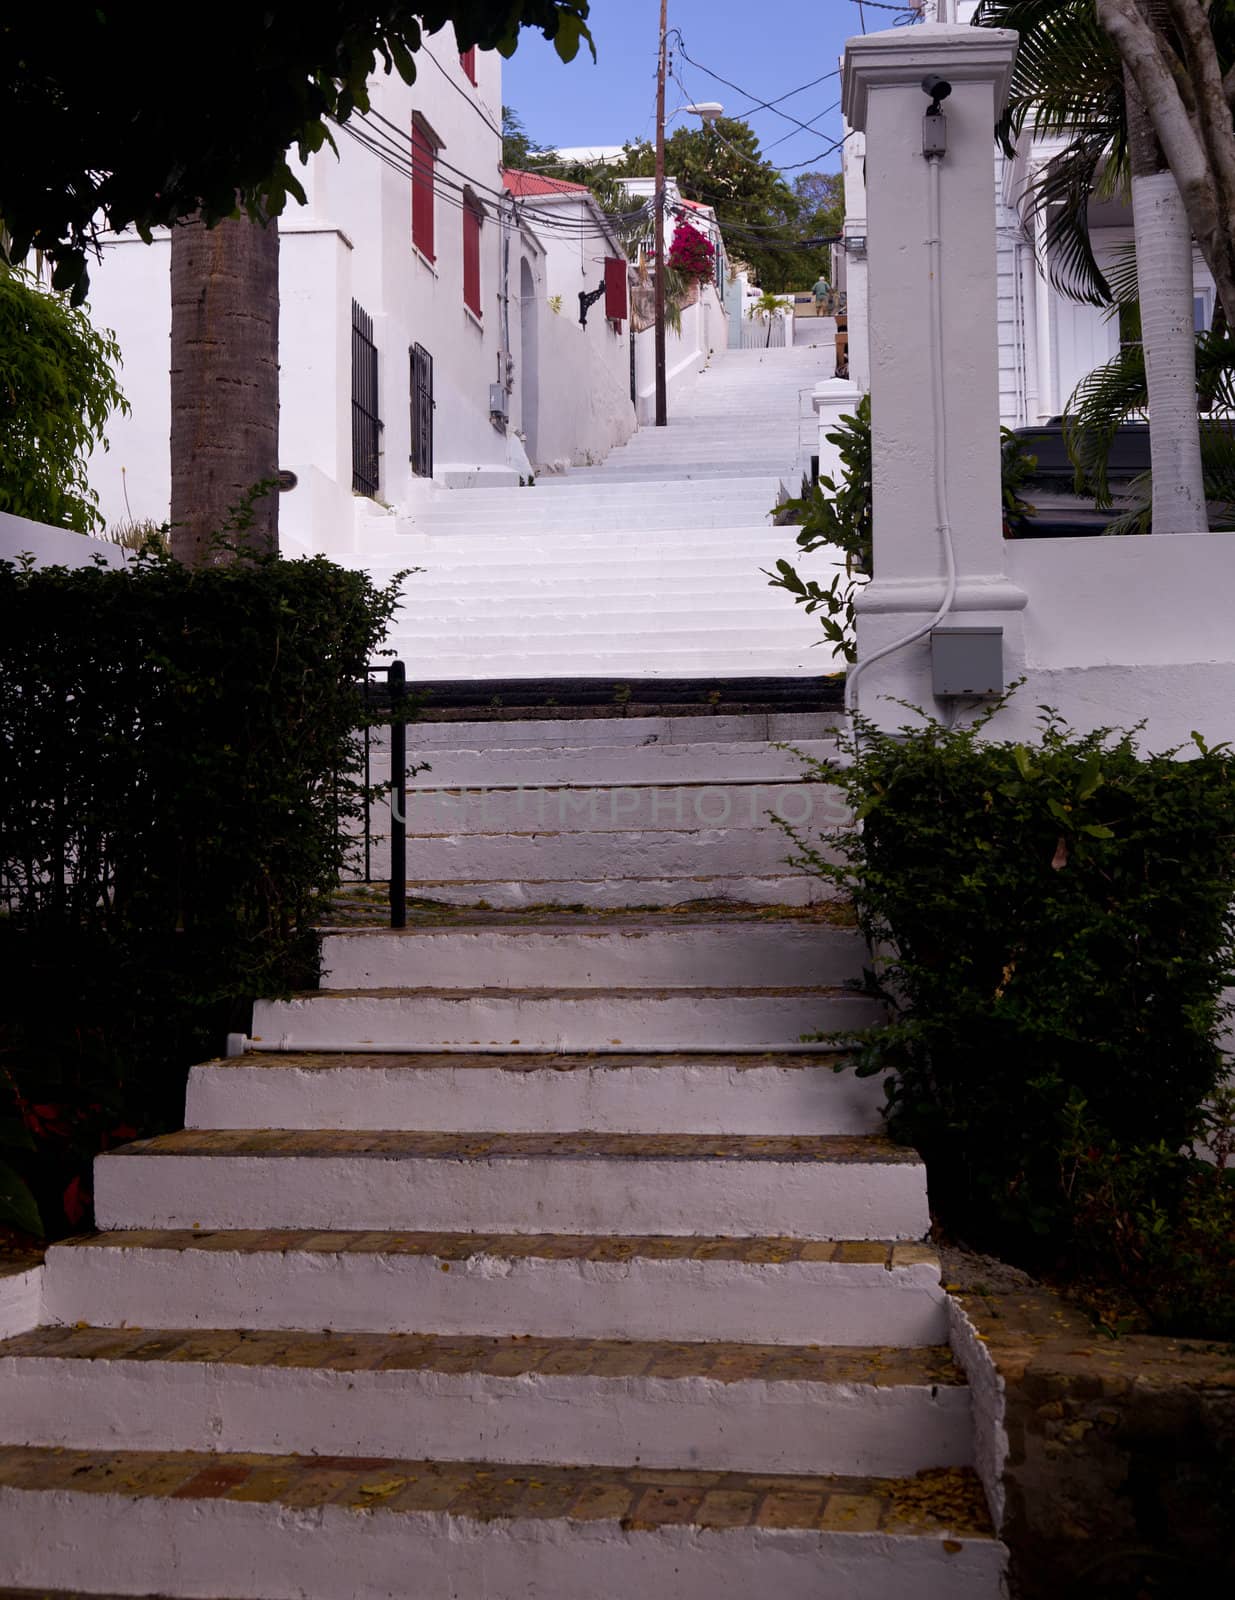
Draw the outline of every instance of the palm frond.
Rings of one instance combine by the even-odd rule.
[[[1136,305],[1139,301],[1139,285],[1135,241],[1129,240],[1117,247],[1112,263],[1105,268],[1105,277],[1110,291],[1113,311],[1120,307]]]
[[[1113,291],[1095,256],[1088,220],[1088,205],[1099,175],[1110,154],[1110,132],[1101,126],[1077,131],[1072,143],[1045,163],[1027,192],[1031,215],[1041,219],[1045,232],[1050,281],[1065,297],[1098,307],[1112,304]]]
[[[1121,151],[1126,140],[1122,69],[1117,51],[1097,20],[1094,0],[982,0],[973,20],[976,26],[1013,29],[1021,36],[1007,108],[997,130],[1006,153],[1012,156],[1016,138],[1028,120],[1040,133],[1070,135],[1073,128],[1107,121],[1116,134],[1115,145]]]
[[[1147,415],[1148,393],[1143,348],[1138,344],[1124,347],[1117,357],[1087,375],[1077,386],[1064,409],[1064,441],[1074,467],[1077,492],[1092,494],[1100,509],[1112,506],[1107,463],[1119,428],[1131,419]],[[1196,345],[1198,403],[1213,409],[1199,429],[1205,496],[1210,506],[1210,525],[1214,530],[1235,528],[1235,340],[1222,330],[1199,334]],[[1128,507],[1107,527],[1108,534],[1148,533],[1153,481],[1144,473],[1127,485]]]
[[[1127,125],[1123,73],[1118,52],[1097,20],[1093,0],[983,0],[973,20],[979,26],[1015,29],[1021,37],[1007,107],[995,130],[1007,157],[1013,158],[1018,138],[1027,125],[1039,136],[1061,136],[1069,142],[1039,173],[1028,192],[1031,215],[1043,215],[1051,258],[1050,281],[1068,298],[1099,306],[1111,305],[1114,294],[1096,259],[1090,238],[1087,209],[1092,194],[1107,199],[1128,190]]]
[[[1063,422],[1065,445],[1074,468],[1077,493],[1090,493],[1100,509],[1111,506],[1108,471],[1108,459],[1119,428],[1132,417],[1143,415],[1148,402],[1147,379],[1142,345],[1125,346],[1115,358],[1092,371],[1077,384],[1065,407]]]

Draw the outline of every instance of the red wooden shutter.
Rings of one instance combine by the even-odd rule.
[[[465,305],[478,317],[482,316],[481,297],[480,244],[481,217],[473,202],[465,198],[462,214],[463,220],[463,296]]]
[[[473,47],[460,53],[459,59],[461,68],[468,80],[476,87],[477,82],[475,64],[476,49]]]
[[[625,319],[628,315],[627,286],[627,261],[622,258],[606,258],[604,265],[605,303],[605,314],[607,318],[618,321]]]
[[[423,130],[414,124],[412,130],[412,236],[414,245],[430,261],[435,260],[434,215],[434,177],[435,153],[433,145]]]

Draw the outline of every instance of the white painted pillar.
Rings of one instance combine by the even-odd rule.
[[[819,461],[819,475],[835,480],[841,466],[840,450],[826,437],[837,430],[841,417],[855,413],[864,392],[857,383],[847,379],[832,378],[821,381],[815,385],[812,397],[812,406],[817,418],[817,449]]]
[[[851,379],[865,393],[870,387],[870,370],[868,326],[867,260],[865,248],[846,252],[845,270],[849,343],[849,370]],[[865,140],[859,132],[851,130],[842,151],[842,167],[844,180],[845,214],[843,229],[846,238],[867,238],[865,177]]]
[[[993,128],[1007,91],[1018,39],[1014,32],[941,24],[894,29],[848,40],[844,69],[844,113],[849,124],[865,134],[870,365],[874,500],[874,577],[859,600],[857,669],[851,669],[851,701],[869,719],[895,727],[907,716],[888,696],[933,709],[929,635],[898,645],[906,636],[925,628],[948,594],[945,523],[950,527],[957,582],[948,620],[965,625],[1002,624],[1005,638],[1005,677],[1015,676],[1023,660],[1021,614],[1026,598],[1005,576],[1000,479]],[[923,118],[930,104],[921,82],[932,74],[948,81],[952,93],[943,101],[948,149],[938,165],[939,249],[932,251],[931,163],[923,156]],[[938,260],[940,338],[933,335],[933,260]]]

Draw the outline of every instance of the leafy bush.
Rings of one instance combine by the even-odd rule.
[[[888,734],[863,721],[848,744],[846,765],[811,762],[820,776],[840,785],[862,826],[831,830],[820,846],[799,839],[797,859],[852,895],[860,925],[883,959],[878,984],[892,1004],[892,1021],[858,1039],[852,1059],[862,1074],[888,1071],[888,1122],[894,1136],[918,1147],[927,1161],[934,1209],[944,1222],[974,1242],[1032,1266],[1052,1262],[1074,1251],[1079,1214],[1073,1188],[1077,1149],[1177,1151],[1199,1133],[1224,1064],[1216,1039],[1235,953],[1235,792],[1230,754],[1197,743],[1190,759],[1139,755],[1132,734],[1104,730],[1077,735],[1047,711],[1037,746],[985,740],[983,726],[950,729],[933,722]]]
[[[872,573],[873,492],[870,396],[864,394],[854,414],[841,416],[835,431],[824,436],[838,448],[841,465],[839,481],[823,474],[812,487],[804,478],[801,497],[785,501],[775,512],[778,522],[799,525],[796,543],[805,555],[824,548],[840,553],[844,559],[826,589],[813,579],[803,579],[789,560],[777,559],[775,572],[765,572],[771,586],[784,588],[810,614],[818,613],[825,639],[835,645],[846,662],[857,661],[854,599]],[[1022,522],[1034,509],[1020,497],[1020,490],[1032,476],[1037,462],[1011,430],[1001,427],[1001,481],[1005,535]]]
[[[780,520],[799,523],[796,544],[805,555],[823,547],[842,553],[844,561],[826,589],[813,579],[803,580],[789,560],[777,559],[775,572],[765,572],[771,586],[785,588],[809,614],[819,614],[825,639],[834,644],[847,662],[856,660],[854,597],[871,574],[873,517],[870,396],[863,395],[854,414],[841,417],[836,430],[825,437],[838,448],[841,464],[840,481],[822,475],[814,486],[803,485],[803,495],[776,508]]]
[[[1064,1169],[1073,1210],[1073,1242],[1068,1265],[1081,1275],[1078,1293],[1111,1332],[1147,1330],[1161,1333],[1235,1340],[1235,1170],[1159,1145],[1125,1147],[1078,1146]]]
[[[128,569],[30,570],[0,562],[0,747],[7,779],[0,791],[0,956],[14,996],[0,1028],[0,1151],[11,1177],[0,1176],[0,1219],[29,1227],[31,1195],[52,1231],[78,1220],[88,1202],[87,1162],[98,1148],[180,1120],[184,1070],[196,1054],[220,1047],[227,1029],[246,1029],[248,1000],[312,980],[317,969],[313,927],[345,861],[339,822],[356,815],[363,796],[354,735],[363,713],[358,684],[392,613],[396,592],[325,561],[254,559],[196,570],[150,555]]]
[[[121,357],[113,336],[96,331],[83,311],[71,308],[64,296],[45,289],[32,275],[0,264],[0,510],[85,533],[102,525],[96,494],[88,483],[86,464],[90,452],[103,437],[108,417],[116,410],[129,410],[114,374]]]

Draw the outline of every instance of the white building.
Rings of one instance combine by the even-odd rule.
[[[510,289],[519,310],[512,333],[515,378],[511,395],[511,420],[534,467],[557,469],[598,460],[629,437],[636,427],[632,374],[632,332],[629,320],[629,270],[624,247],[589,188],[538,173],[508,170],[502,176],[511,199],[519,246],[518,277]]]
[[[432,484],[515,483],[539,466],[599,459],[634,428],[627,337],[601,311],[580,331],[572,292],[602,275],[591,257],[619,253],[594,206],[574,195],[568,205],[510,192],[501,167],[501,58],[495,51],[458,54],[449,28],[424,41],[413,86],[381,73],[370,83],[371,109],[335,132],[338,154],[326,149],[303,170],[307,206],[290,206],[280,220],[280,466],[297,480],[280,504],[281,542],[287,551],[348,552],[374,504],[409,510],[425,499]],[[167,519],[170,496],[168,343],[170,334],[170,241],[166,232],[149,247],[130,235],[110,239],[92,273],[91,316],[118,334],[132,416],[113,420],[110,452],[94,455],[90,474],[107,521]],[[560,318],[548,302],[562,295]]]
[[[1036,424],[1061,414],[1080,380],[1119,353],[1120,319],[1108,308],[1085,304],[1065,294],[1052,279],[1056,264],[1045,238],[1045,218],[1034,215],[1028,191],[1036,174],[1066,142],[1061,138],[1042,139],[1027,128],[1011,161],[992,143],[992,184],[997,232],[1000,422],[1012,428]],[[862,390],[870,389],[870,338],[891,336],[888,330],[871,329],[867,313],[865,137],[847,126],[841,157],[845,184],[845,233],[840,281],[848,296],[851,378]],[[1094,199],[1088,210],[1096,260],[1104,271],[1116,264],[1133,240],[1130,204]],[[1211,325],[1215,287],[1198,251],[1194,250],[1195,317],[1198,329]],[[931,25],[936,7],[941,21],[971,22],[978,0],[924,0],[925,27]]]

